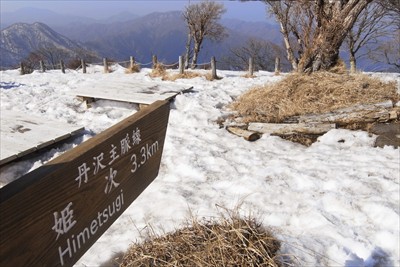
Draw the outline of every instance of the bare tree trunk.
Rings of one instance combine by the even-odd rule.
[[[186,44],[185,62],[185,69],[188,69],[189,67],[190,53],[191,39],[191,35],[192,34],[188,33],[188,36]]]
[[[294,54],[293,50],[289,41],[289,34],[286,27],[285,28],[283,24],[281,21],[280,25],[283,36],[284,41],[287,54],[287,58],[291,64],[294,71],[297,71],[298,67],[298,62]]]
[[[192,69],[195,69],[197,66],[198,54],[200,50],[200,46],[201,44],[195,40],[194,41],[194,48],[192,61],[191,66]]]
[[[285,44],[288,59],[296,71],[297,64],[297,72],[304,72],[308,73],[321,70],[329,70],[337,64],[339,57],[339,50],[347,34],[351,29],[359,15],[373,0],[322,1],[324,0],[310,1],[305,0],[301,1],[283,0],[279,1],[273,0],[263,0],[269,4],[273,13],[280,24],[281,30]],[[291,36],[296,38],[297,44],[292,46],[291,42]]]
[[[354,53],[352,52],[350,52],[350,73],[355,73],[357,69],[356,66],[356,58]]]

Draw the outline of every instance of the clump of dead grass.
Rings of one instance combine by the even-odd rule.
[[[272,122],[277,123],[293,116],[314,113],[320,113],[327,112],[360,104],[372,104],[387,101],[387,100],[398,101],[399,97],[396,91],[396,85],[394,82],[390,83],[384,83],[377,78],[373,78],[363,74],[358,74],[352,75],[327,72],[316,72],[309,75],[301,74],[291,74],[279,82],[261,87],[252,89],[240,97],[230,106],[235,110],[247,121]]]
[[[178,74],[180,73],[169,75],[165,75],[163,78],[163,80],[172,81],[174,81],[178,79],[190,79],[203,76],[202,75],[202,74],[195,72],[186,71],[182,74]]]
[[[140,71],[140,65],[138,64],[133,64],[133,65],[128,67],[125,71],[126,74],[139,73]]]
[[[166,69],[164,65],[160,63],[156,63],[155,66],[154,65],[151,74],[150,72],[150,77],[154,78],[157,77],[162,77],[166,76]]]
[[[194,219],[183,228],[164,236],[153,235],[150,239],[141,244],[133,244],[122,260],[121,267],[136,266],[200,266],[204,267],[225,266],[282,266],[279,262],[277,253],[280,248],[280,243],[272,234],[253,219],[242,219],[237,216],[232,216],[218,221],[205,220],[201,221]]]

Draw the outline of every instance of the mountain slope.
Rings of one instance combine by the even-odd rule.
[[[83,46],[59,34],[43,23],[36,22],[32,24],[20,23],[14,24],[7,28],[1,31],[0,38],[1,53],[0,64],[1,67],[10,67],[14,66],[27,57],[32,52],[42,49],[57,49],[57,51],[62,51],[64,56],[68,55],[73,56],[79,51],[86,50]]]
[[[134,56],[140,63],[148,62],[153,54],[157,55],[160,60],[169,63],[178,61],[178,56],[184,54],[187,37],[187,27],[179,11],[173,11],[162,13],[153,13],[140,18],[125,22],[115,23],[102,26],[102,34],[96,33],[99,29],[95,30],[96,25],[88,25],[81,28],[81,35],[85,32],[91,32],[84,37],[87,41],[89,34],[92,38],[84,44],[98,52],[99,55],[120,61],[127,60],[130,56]],[[276,40],[279,36],[279,29],[275,26],[264,23],[251,23],[238,20],[222,20],[221,22],[227,29],[228,37],[219,43],[204,40],[199,57],[199,62],[208,62],[211,56],[215,56],[219,59],[230,53],[230,48],[243,45],[248,39],[256,37],[261,39],[268,40],[271,36]],[[79,37],[77,31],[75,37]],[[87,29],[94,29],[90,31]]]

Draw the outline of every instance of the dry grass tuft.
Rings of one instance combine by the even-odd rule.
[[[126,267],[131,266],[200,266],[204,267],[225,266],[280,266],[277,253],[280,247],[280,243],[272,234],[253,219],[244,219],[234,216],[235,217],[225,218],[218,222],[212,221],[199,221],[194,219],[183,228],[164,236],[155,236],[141,244],[133,244],[129,250],[125,255],[120,266]]]
[[[215,79],[211,73],[207,73],[205,76],[206,80],[211,81],[217,80],[221,80],[223,78],[218,76],[217,76]]]
[[[132,65],[134,66],[129,66],[125,71],[126,74],[139,73],[140,71],[140,65],[136,64]]]
[[[329,72],[339,74],[347,74],[348,72],[347,67],[345,61],[344,61],[341,59],[339,59],[336,65],[329,70]]]
[[[172,81],[174,81],[178,79],[190,79],[203,76],[202,75],[202,74],[195,72],[186,71],[182,74],[181,74],[165,75],[163,78],[163,80]]]
[[[151,74],[150,72],[150,77],[154,78],[157,77],[165,77],[166,75],[166,69],[162,64],[158,63],[156,63],[152,70]]]
[[[246,78],[255,78],[258,76],[253,75],[255,74],[251,75],[248,73],[244,75],[241,77]]]
[[[264,122],[281,122],[292,116],[314,113],[322,113],[359,104],[370,104],[382,102],[389,100],[398,101],[399,97],[396,91],[396,85],[394,82],[390,83],[385,83],[376,78],[372,78],[364,74],[346,75],[327,72],[317,72],[309,75],[301,74],[292,74],[277,83],[258,88],[252,89],[243,95],[235,102],[230,106],[235,110],[243,117],[245,122],[253,121]]]

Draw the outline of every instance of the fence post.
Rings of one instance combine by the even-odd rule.
[[[153,69],[155,69],[156,66],[158,62],[157,56],[155,55],[153,55],[152,58]]]
[[[60,60],[60,65],[62,73],[66,74],[65,73],[65,66],[63,60]]]
[[[24,75],[25,73],[24,65],[23,62],[20,62],[20,75]]]
[[[216,70],[216,60],[214,56],[211,59],[211,70],[212,68],[211,72],[212,70],[211,76],[212,74],[212,79],[216,79],[218,78]]]
[[[45,72],[45,68],[44,63],[42,60],[40,60],[40,64],[41,72]]]
[[[104,72],[105,73],[109,73],[108,65],[107,58],[103,58]]]
[[[179,74],[182,74],[180,75],[184,74],[184,68],[185,68],[184,64],[184,60],[182,56],[179,56]]]
[[[254,72],[253,58],[251,56],[249,59],[249,76],[252,77]]]
[[[278,57],[276,57],[275,62],[275,75],[279,75],[280,73],[281,68],[280,63],[280,58]]]
[[[135,64],[135,60],[133,56],[130,56],[130,69],[132,70],[133,69]]]
[[[83,58],[82,60],[81,58],[81,64],[83,73],[85,74],[86,72],[86,63]]]

